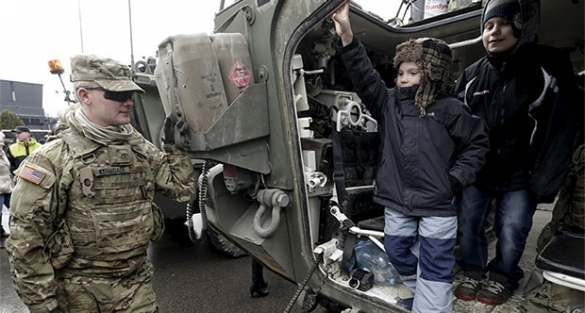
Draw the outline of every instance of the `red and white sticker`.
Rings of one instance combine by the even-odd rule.
[[[236,60],[229,75],[229,79],[239,88],[247,87],[250,83],[251,77],[251,72],[246,65],[241,62],[240,60]]]

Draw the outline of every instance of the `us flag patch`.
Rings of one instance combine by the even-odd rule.
[[[34,167],[29,165],[25,165],[20,171],[19,176],[20,177],[37,185],[41,183],[45,176],[45,173],[42,172],[38,170]]]

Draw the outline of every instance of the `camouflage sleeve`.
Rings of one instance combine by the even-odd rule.
[[[176,201],[183,202],[190,200],[197,192],[196,182],[198,175],[194,169],[189,156],[186,152],[182,151],[171,145],[164,145],[165,152],[158,167],[154,169],[156,185],[156,192]]]
[[[36,153],[28,157],[17,172],[18,181],[12,195],[11,211],[12,219],[10,228],[11,234],[6,244],[6,249],[9,256],[13,281],[17,293],[32,313],[41,312],[49,312],[57,307],[57,301],[55,297],[57,286],[54,274],[54,270],[44,248],[46,242],[53,232],[53,221],[57,207],[55,185],[56,178],[54,163],[44,155]]]

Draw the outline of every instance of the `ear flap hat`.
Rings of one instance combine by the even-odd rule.
[[[398,45],[396,49],[396,54],[394,58],[394,65],[397,70],[402,62],[414,62],[421,70],[421,82],[415,96],[415,104],[421,112],[421,116],[426,115],[426,108],[435,101],[436,97],[445,87],[448,83],[452,58],[452,53],[451,49],[446,42],[433,38],[423,38],[419,39],[411,39]]]

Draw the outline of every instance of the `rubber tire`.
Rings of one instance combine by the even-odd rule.
[[[230,241],[223,236],[212,229],[208,227],[207,232],[207,236],[212,247],[218,252],[223,255],[227,256],[231,258],[239,258],[247,255],[247,253],[235,245]]]

